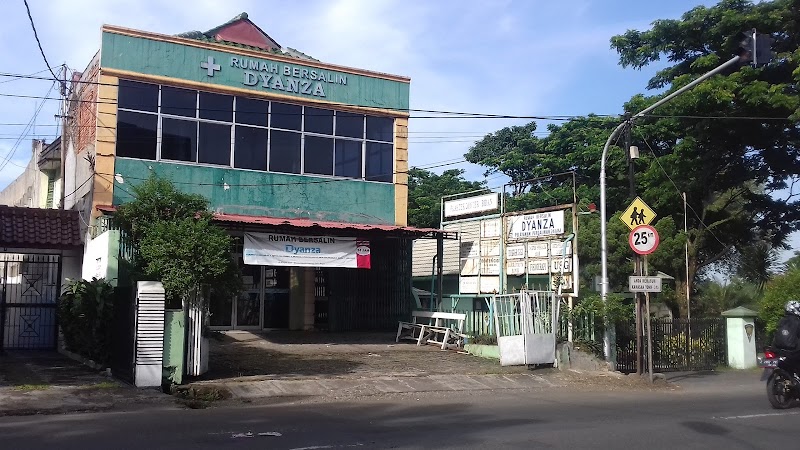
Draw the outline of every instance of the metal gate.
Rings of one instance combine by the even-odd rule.
[[[555,363],[555,353],[556,337],[559,309],[559,302],[553,292],[543,291],[536,291],[530,292],[524,291],[516,294],[499,295],[492,298],[492,308],[494,312],[495,328],[497,335],[500,354],[500,361],[502,366],[515,365],[550,364]]]
[[[57,303],[60,290],[61,268],[60,256],[51,254],[32,254],[0,253],[1,290],[0,295],[0,349],[54,349],[57,345]]]

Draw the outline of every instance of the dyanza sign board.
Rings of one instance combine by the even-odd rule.
[[[105,26],[102,37],[101,66],[104,70],[108,69],[243,89],[257,92],[359,106],[406,111],[409,106],[409,83],[407,78],[358,70],[301,60],[291,61],[284,57],[273,56],[267,53],[240,51],[234,48],[226,51],[217,46],[204,46],[189,40],[122,30]]]
[[[353,237],[315,236],[292,235],[273,233],[244,233],[243,258],[245,264],[250,265],[309,267],[323,267],[370,268],[370,242]]]
[[[508,238],[512,240],[532,239],[550,236],[555,236],[564,234],[565,211],[554,211],[538,213],[510,216],[506,218],[507,222]]]

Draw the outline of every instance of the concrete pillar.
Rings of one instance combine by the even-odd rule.
[[[290,267],[290,294],[289,317],[289,330],[304,330],[304,314],[306,283],[306,268],[302,267]]]
[[[738,307],[721,313],[726,320],[727,358],[728,364],[731,368],[742,369],[747,369],[757,367],[756,352],[756,341],[754,320],[757,315],[755,311],[742,307]]]
[[[311,267],[306,267],[305,272],[304,307],[304,321],[303,330],[313,330],[315,323],[315,269]]]

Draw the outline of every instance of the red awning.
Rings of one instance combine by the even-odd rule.
[[[415,238],[436,238],[441,235],[445,239],[457,239],[457,232],[430,228],[419,228],[403,226],[389,225],[364,224],[341,222],[321,221],[302,218],[282,218],[221,213],[214,213],[214,220],[223,224],[258,225],[279,228],[289,231],[293,228],[303,228],[313,231],[322,232],[326,230],[335,230],[369,232],[381,232],[389,234],[395,234]],[[97,209],[104,212],[114,212],[117,208],[107,205],[98,205]]]
[[[215,221],[226,223],[233,223],[292,228],[302,228],[321,231],[326,230],[335,230],[394,233],[411,237],[424,238],[435,238],[440,235],[446,239],[457,239],[457,232],[428,228],[419,228],[403,226],[389,225],[364,224],[340,222],[322,221],[300,218],[295,219],[220,213],[214,213]]]

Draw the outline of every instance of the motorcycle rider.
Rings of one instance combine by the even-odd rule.
[[[796,373],[800,373],[800,302],[793,300],[789,300],[785,305],[785,312],[784,316],[779,323],[773,341],[773,347],[780,350],[781,354],[786,357],[784,364]]]

